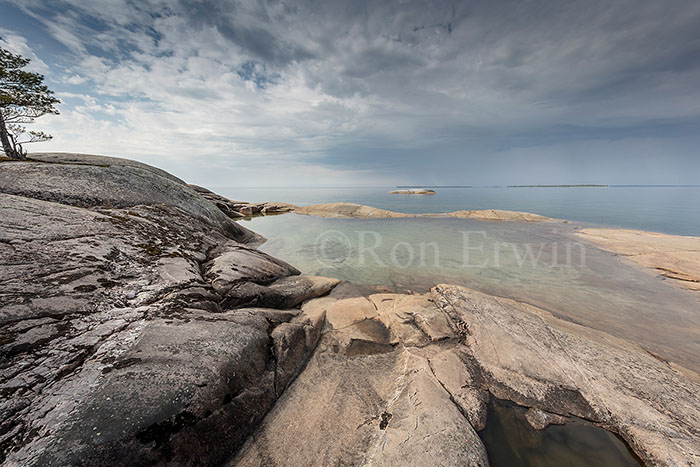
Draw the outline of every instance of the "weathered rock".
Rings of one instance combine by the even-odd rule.
[[[557,220],[548,217],[536,214],[524,212],[501,210],[487,209],[489,210],[475,210],[457,211],[449,213],[450,217],[477,219],[475,220],[494,221],[509,221],[532,222],[539,222],[552,221]]]
[[[537,430],[541,430],[551,425],[562,425],[570,422],[571,419],[563,416],[554,414],[535,408],[531,408],[526,411],[525,418],[530,425]]]
[[[328,296],[306,302],[302,309],[311,314],[325,312],[327,325],[324,334],[305,370],[294,381],[229,465],[486,465],[486,453],[475,431],[485,427],[487,403],[492,395],[531,408],[525,417],[536,430],[580,418],[620,435],[648,465],[695,465],[700,457],[699,424],[699,386],[633,344],[561,319],[533,307],[452,286],[438,286],[427,296],[382,293],[363,296],[351,287],[339,286]]]
[[[416,188],[414,189],[402,189],[390,191],[389,190],[388,194],[412,194],[429,195],[436,194],[437,191],[431,189],[421,188]]]
[[[463,328],[465,361],[473,378],[496,397],[561,416],[584,418],[620,435],[648,465],[694,465],[700,463],[700,385],[676,372],[670,365],[657,359],[634,344],[556,317],[540,309],[510,300],[489,296],[461,287],[440,285],[433,290],[436,304]]]
[[[326,313],[327,329],[306,368],[281,397],[261,425],[229,464],[240,466],[263,465],[470,465],[479,466],[488,464],[485,450],[474,430],[446,387],[436,376],[433,365],[450,374],[450,387],[458,393],[466,383],[453,370],[465,368],[459,359],[444,358],[442,346],[454,339],[445,315],[423,296],[383,294],[342,298],[353,294],[346,288],[340,288],[329,296],[307,302],[302,309],[309,314]]]
[[[341,281],[336,279],[312,276],[293,276],[280,279],[267,286],[252,282],[244,282],[234,285],[226,294],[223,304],[227,308],[256,306],[263,307],[285,309],[292,308],[309,299],[323,295],[327,293]]]
[[[19,162],[2,175],[27,176],[19,195],[0,194],[0,364],[0,458],[8,465],[94,465],[117,464],[142,465],[214,465],[229,457],[305,363],[316,343],[323,324],[323,315],[261,308],[230,310],[221,307],[224,296],[216,292],[237,281],[271,282],[299,271],[240,242],[251,236],[197,195],[171,198],[166,194],[174,185],[190,189],[172,177],[159,175],[156,169],[82,155],[64,163]],[[33,177],[45,170],[50,174],[49,195],[81,207],[37,199],[32,189]],[[144,181],[131,184],[129,197],[111,197],[105,186],[118,179],[117,175]],[[328,289],[336,280],[317,280],[323,287],[304,289],[310,296]],[[112,199],[127,199],[128,208],[105,207]],[[62,176],[64,185],[72,184],[80,203],[68,192],[60,190]],[[35,167],[42,164],[67,168],[69,172]],[[163,202],[152,201],[162,192]]]
[[[267,215],[284,213],[292,211],[297,207],[288,203],[276,202],[251,203],[239,201],[232,201],[205,188],[195,185],[189,185],[196,191],[205,198],[213,203],[228,216],[232,218],[246,217],[258,214],[263,214]]]
[[[534,222],[557,221],[554,219],[531,213],[500,210],[481,210],[459,211],[447,213],[436,213],[412,214],[397,212],[351,203],[329,203],[298,207],[293,210],[296,214],[313,215],[320,217],[340,217],[363,218],[397,218],[420,217],[447,217],[468,218],[486,221],[507,221]]]
[[[415,217],[415,215],[400,213],[352,203],[327,203],[314,205],[298,207],[293,211],[298,214],[313,215],[320,217],[346,217],[369,218],[373,217],[380,218],[409,217]]]
[[[230,241],[216,249],[216,255],[211,261],[204,263],[205,275],[219,295],[224,296],[234,285],[246,282],[251,282],[259,284],[267,284],[281,277],[299,274],[298,270],[290,265],[253,248],[249,248],[234,241]]]
[[[589,228],[578,230],[575,234],[598,245],[602,248],[625,257],[634,262],[651,269],[665,278],[672,279],[671,283],[688,289],[700,291],[700,237],[671,235],[662,233],[617,229],[602,229]]]
[[[227,229],[236,240],[247,243],[263,241],[260,236],[231,221],[213,204],[200,196],[185,183],[161,170],[133,161],[123,159],[99,156],[51,153],[47,154],[31,154],[32,160],[0,162],[0,192],[20,196],[82,207],[126,208],[141,205],[164,205],[173,206],[218,227]]]

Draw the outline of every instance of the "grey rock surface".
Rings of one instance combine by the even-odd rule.
[[[195,185],[190,185],[190,187],[206,199],[210,201],[214,204],[223,212],[231,218],[249,217],[255,215],[269,215],[285,213],[294,211],[297,207],[288,203],[278,202],[265,202],[255,203],[239,201],[232,201],[203,187]]]
[[[48,154],[32,154],[29,161],[3,161],[0,166],[0,192],[20,196],[82,207],[126,208],[141,205],[166,205],[181,209],[190,215],[230,230],[234,238],[242,242],[261,241],[260,237],[241,226],[234,223],[219,209],[179,179],[163,171],[138,162],[109,157],[73,154],[52,153]]]
[[[226,294],[223,304],[230,308],[245,306],[258,306],[283,309],[292,308],[311,298],[326,294],[334,287],[340,283],[339,279],[311,276],[290,276],[279,279],[267,286],[248,281],[234,285]]]
[[[0,163],[0,296],[0,366],[0,457],[5,465],[215,465],[228,458],[301,369],[316,345],[325,315],[310,316],[299,309],[226,308],[219,284],[225,279],[237,284],[267,285],[298,270],[255,249],[249,243],[259,238],[236,224],[178,180],[147,166],[99,157],[59,155],[50,162]],[[111,196],[107,187],[123,178],[130,194]],[[303,300],[328,292],[335,281],[329,280],[330,287],[303,288]],[[41,193],[43,174],[49,177],[46,196]]]

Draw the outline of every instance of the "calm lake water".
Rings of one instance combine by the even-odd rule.
[[[259,248],[292,264],[305,274],[333,277],[359,284],[382,285],[397,291],[412,290],[422,292],[440,283],[462,285],[489,294],[524,301],[576,322],[635,341],[662,357],[700,372],[700,295],[673,286],[656,275],[581,240],[574,234],[580,223],[544,223],[486,222],[469,219],[435,218],[364,219],[322,218],[292,214],[254,218],[241,224],[265,236],[268,241]]]
[[[265,201],[281,201],[299,205],[335,202],[352,202],[400,212],[415,213],[444,212],[475,209],[501,209],[530,212],[550,217],[617,227],[654,231],[683,235],[700,235],[700,187],[623,187],[517,188],[437,188],[438,193],[434,195],[388,195],[392,187],[375,188],[213,188],[216,192],[231,199],[254,202]]]
[[[578,421],[564,425],[553,425],[541,430],[534,430],[527,422],[525,416],[526,409],[504,401],[491,401],[488,410],[486,428],[479,433],[487,449],[490,467],[509,467],[519,465],[531,467],[597,467],[601,466],[636,467],[642,465],[621,440],[611,433],[583,421]]]
[[[485,222],[469,219],[440,218],[368,219],[322,218],[292,214],[258,217],[240,223],[268,238],[261,249],[296,266],[304,274],[334,277],[359,284],[382,285],[396,291],[412,290],[422,292],[439,283],[463,285],[482,292],[530,303],[569,320],[633,341],[663,358],[700,373],[700,295],[676,287],[652,273],[581,240],[575,230],[589,226],[611,226],[700,236],[700,187],[650,187],[646,188],[485,188],[441,189],[437,195],[387,195],[387,188],[251,189],[214,189],[228,198],[249,201],[282,201],[302,205],[330,202],[353,202],[396,211],[414,213],[493,208],[526,211],[570,221],[549,223]],[[486,429],[480,433],[488,449],[491,465],[639,465],[621,441],[611,434],[589,425],[579,423],[550,427],[538,433],[525,425],[522,408],[492,404]]]

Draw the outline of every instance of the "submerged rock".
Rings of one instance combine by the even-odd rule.
[[[581,237],[596,244],[602,248],[627,258],[632,261],[655,271],[665,278],[672,279],[672,283],[681,287],[693,290],[700,291],[700,237],[671,235],[660,233],[620,229],[589,228],[579,230],[575,233]]]

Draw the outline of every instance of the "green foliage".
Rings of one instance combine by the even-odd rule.
[[[44,76],[38,73],[23,70],[31,61],[18,54],[14,54],[0,46],[0,139],[2,143],[2,150],[8,158],[21,159],[26,156],[26,151],[22,148],[22,144],[45,141],[53,138],[44,132],[28,131],[24,125],[33,123],[35,119],[47,114],[59,114],[55,107],[60,101],[44,83]]]

